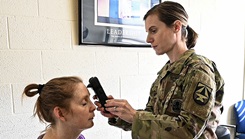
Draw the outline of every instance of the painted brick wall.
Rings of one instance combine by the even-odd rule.
[[[52,78],[60,76],[73,75],[80,76],[87,84],[89,77],[97,75],[99,77],[107,93],[112,95],[117,98],[127,98],[134,108],[144,108],[146,102],[148,98],[149,89],[151,84],[155,78],[156,74],[167,60],[167,56],[156,56],[154,52],[151,48],[132,48],[78,45],[78,4],[77,0],[0,0],[0,139],[12,139],[16,138],[27,139],[32,139],[37,137],[46,125],[39,123],[38,119],[32,117],[32,111],[37,97],[25,98],[21,102],[21,95],[24,87],[30,83],[44,83]],[[243,96],[244,51],[244,38],[245,26],[244,22],[245,18],[242,0],[237,0],[238,4],[225,0],[178,0],[186,9],[190,16],[189,25],[195,29],[199,34],[199,39],[196,48],[197,52],[206,56],[214,60],[224,77],[226,82],[225,108],[224,116],[221,118],[223,123],[231,122],[232,118],[230,113],[232,105]],[[96,112],[95,123],[94,127],[83,132],[87,139],[94,139],[100,136],[106,139],[129,139],[131,133],[109,126],[106,119]]]

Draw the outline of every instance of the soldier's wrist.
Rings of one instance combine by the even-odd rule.
[[[117,122],[119,118],[117,117],[113,117],[115,118],[108,118],[108,123],[111,125],[115,125]]]

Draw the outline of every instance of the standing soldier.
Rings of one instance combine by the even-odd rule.
[[[104,109],[98,101],[94,101],[102,115],[109,118],[109,124],[115,126],[122,128],[125,130],[132,130],[132,139],[203,139],[208,138],[209,132],[206,128],[208,122],[213,119],[211,114],[212,108],[216,105],[221,105],[223,94],[224,81],[218,71],[214,62],[203,56],[196,54],[193,48],[195,46],[198,35],[188,24],[188,16],[184,8],[178,3],[169,1],[165,1],[157,5],[148,11],[144,17],[145,23],[145,29],[148,34],[146,40],[155,51],[157,55],[167,54],[169,60],[158,73],[158,78],[154,81],[150,90],[150,95],[145,110],[134,110],[126,100],[120,99],[114,99],[111,95],[105,106],[110,113],[106,113]]]

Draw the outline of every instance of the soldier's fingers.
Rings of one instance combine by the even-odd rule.
[[[98,107],[102,107],[101,103],[99,101],[95,101],[94,104]]]
[[[95,95],[92,97],[94,100],[98,98],[97,95]]]
[[[128,105],[128,102],[126,100],[118,99],[111,99],[106,101],[106,106],[109,107],[117,106],[121,106],[121,107],[125,105]]]
[[[110,95],[109,94],[108,99],[114,99],[114,97]]]

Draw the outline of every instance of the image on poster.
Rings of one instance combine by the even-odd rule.
[[[136,46],[149,47],[150,45],[146,43],[146,35],[147,35],[145,31],[143,17],[148,10],[155,5],[159,3],[159,0],[81,0],[79,5],[81,6],[79,11],[80,15],[79,23],[80,29],[79,40],[80,44],[96,44],[103,45],[124,46],[128,46],[132,47]]]

